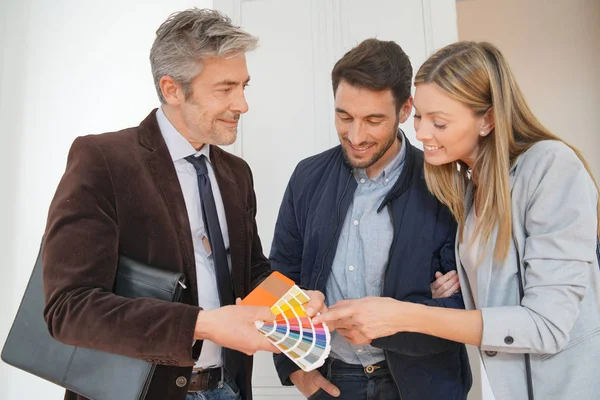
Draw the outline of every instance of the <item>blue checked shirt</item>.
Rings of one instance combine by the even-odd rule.
[[[326,302],[329,307],[342,299],[356,299],[368,296],[381,296],[384,275],[393,238],[393,225],[386,208],[377,214],[377,209],[400,175],[404,164],[406,149],[404,141],[400,152],[384,169],[378,176],[368,179],[365,169],[354,169],[354,176],[358,183],[353,200],[344,221],[331,272],[326,285]],[[383,351],[370,345],[356,346],[349,344],[338,332],[333,332],[331,356],[351,364],[371,365],[385,359]]]

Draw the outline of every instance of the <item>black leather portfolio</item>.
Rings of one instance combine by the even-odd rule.
[[[1,354],[2,360],[13,366],[94,400],[140,400],[144,399],[155,368],[154,364],[141,360],[79,347],[74,347],[58,342],[50,336],[43,314],[45,304],[42,280],[41,250],[34,268],[18,311]],[[171,301],[179,301],[185,285],[185,275],[154,268],[120,255],[114,292],[118,295],[130,298],[147,297]]]

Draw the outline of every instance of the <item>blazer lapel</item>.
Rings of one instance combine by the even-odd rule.
[[[139,130],[139,144],[146,150],[143,154],[146,166],[159,190],[165,204],[177,229],[184,267],[184,272],[189,280],[192,297],[195,303],[198,304],[197,282],[194,249],[186,206],[172,159],[163,138],[155,116],[156,109],[141,123]]]
[[[485,275],[481,266],[477,266],[477,281],[473,282],[468,278],[468,275],[464,268],[460,259],[460,254],[459,247],[460,243],[458,234],[457,234],[455,250],[456,254],[458,274],[461,282],[469,282],[466,288],[461,287],[463,294],[463,300],[467,309],[475,309],[478,304],[481,308],[481,295],[484,290],[480,283],[480,278],[482,278],[482,274]],[[465,220],[473,208],[473,187],[472,183],[469,183],[466,189],[465,200]],[[476,302],[471,288],[473,285],[477,285],[477,291],[478,297]],[[487,290],[487,285],[485,289]]]
[[[469,283],[469,285],[461,285],[461,291],[463,295],[463,300],[466,310],[472,310],[476,308],[473,299],[473,294],[471,289],[471,285],[475,283],[470,283],[467,275],[462,264],[459,253],[459,236],[457,233],[455,240],[455,256],[457,268],[458,273],[460,282],[469,282]]]
[[[485,307],[487,304],[493,268],[494,264],[493,255],[488,248],[488,254],[477,267],[477,282],[469,282],[470,285],[477,285],[478,291],[477,302],[479,308]],[[468,278],[460,260],[458,234],[457,236],[455,249],[456,253],[456,259],[458,272],[461,282],[467,282]],[[473,205],[472,197],[473,187],[471,182],[467,187],[465,199],[465,214],[467,217]],[[473,298],[473,294],[470,288],[461,287],[463,294],[463,299],[465,303],[465,307],[474,309]],[[509,169],[509,188],[512,195],[512,191],[515,181],[515,175],[519,160],[518,158]]]
[[[232,266],[232,276],[235,294],[239,298],[244,291],[244,280],[245,270],[244,265],[246,244],[248,228],[246,225],[246,209],[242,200],[245,195],[241,193],[240,189],[235,176],[231,168],[228,164],[222,157],[223,150],[215,146],[210,146],[210,156],[214,166],[214,170],[219,189],[221,193],[224,206],[229,237],[231,262]]]
[[[493,261],[493,257],[489,257],[489,248],[488,252],[481,262],[476,267],[476,271],[477,281],[472,283],[469,279],[469,285],[477,285],[477,308],[481,308],[486,305],[488,296],[492,273]],[[465,218],[467,218],[473,207],[473,186],[471,182],[467,187],[465,199]],[[463,281],[467,280],[468,277],[461,264],[459,272],[462,276]],[[472,291],[469,289],[469,300],[471,303],[474,299]],[[459,254],[459,248],[457,244],[456,249],[458,259],[460,259]],[[466,301],[464,294],[462,299]]]
[[[493,250],[492,248],[488,248],[487,254],[480,264],[477,267],[477,271],[478,299],[477,298],[479,308],[485,307],[487,305],[492,274],[494,265]],[[518,158],[509,169],[509,189],[512,195],[512,190],[515,183],[515,175],[519,160]],[[468,215],[472,206],[472,191],[473,189],[470,183],[467,189],[466,204],[467,206],[465,211]],[[490,246],[495,245],[492,242]],[[458,245],[456,248],[458,253]],[[462,271],[463,275],[466,272]],[[496,231],[493,233],[497,233],[497,229]],[[470,284],[476,284],[474,282]]]

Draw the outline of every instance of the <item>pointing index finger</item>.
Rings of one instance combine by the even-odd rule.
[[[312,320],[316,323],[323,323],[321,322],[329,323],[337,321],[341,319],[345,319],[351,317],[354,313],[352,306],[336,305],[335,308],[330,308],[327,312],[317,316]]]

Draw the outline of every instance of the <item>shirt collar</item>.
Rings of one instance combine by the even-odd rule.
[[[161,106],[159,107],[156,113],[157,122],[170,154],[173,162],[184,159],[186,157],[192,155],[197,156],[204,155],[210,163],[210,145],[206,144],[198,151],[181,135],[168,119],[164,113]]]

